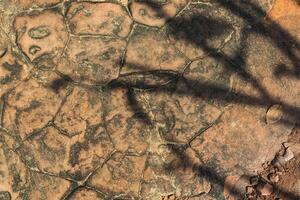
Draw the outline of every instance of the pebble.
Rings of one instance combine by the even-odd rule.
[[[273,165],[277,167],[279,167],[285,165],[285,163],[294,158],[294,154],[290,148],[289,146],[288,148],[286,148],[283,154],[284,155],[277,155],[272,162]]]
[[[247,186],[246,189],[246,193],[248,194],[252,194],[256,191],[255,190],[252,186]]]
[[[278,122],[283,116],[283,109],[281,105],[273,105],[267,110],[266,115],[266,123],[268,124],[272,124]]]
[[[294,158],[294,155],[290,148],[286,148],[285,152],[283,156],[283,157],[285,161],[286,162]]]
[[[275,173],[270,173],[268,176],[268,178],[271,182],[276,183],[279,181],[279,175]]]
[[[260,185],[258,188],[259,193],[263,196],[268,196],[272,194],[273,192],[273,186],[271,184],[267,183]]]

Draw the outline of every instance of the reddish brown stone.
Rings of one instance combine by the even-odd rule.
[[[126,59],[125,65],[122,69],[122,73],[137,71],[162,70],[170,70],[179,71],[183,69],[187,61],[185,57],[172,45],[168,41],[165,35],[159,30],[155,28],[149,28],[139,25],[137,25],[134,29],[133,33],[130,39],[127,49],[126,56],[125,61]]]
[[[105,37],[97,38],[94,37],[90,38],[85,37],[83,38],[72,37],[67,47],[65,54],[62,59],[57,69],[62,73],[69,76],[74,80],[80,82],[88,84],[104,84],[118,77],[120,68],[120,65],[125,49],[126,42],[124,40],[113,38],[103,38]]]
[[[59,108],[63,98],[64,92],[60,93],[53,90],[49,86],[53,81],[59,78],[58,76],[50,72],[42,72],[44,73],[37,72],[32,78],[26,81],[19,85],[13,90],[9,94],[6,99],[7,105],[4,111],[3,126],[10,130],[15,131],[24,139],[32,133],[42,128],[48,124],[52,120]]]
[[[278,23],[282,29],[283,29],[294,37],[298,40],[300,39],[300,19],[299,12],[300,14],[300,9],[299,2],[297,5],[297,1],[291,0],[276,0],[271,10],[268,14],[268,18],[276,23]]]
[[[26,147],[30,150],[36,162],[38,169],[44,172],[59,175],[68,176],[74,179],[82,180],[105,160],[113,150],[113,147],[103,127],[98,127],[97,129],[89,130],[83,135],[71,138],[64,135],[56,129],[52,127],[44,129],[44,130],[25,142]]]
[[[205,100],[215,105],[223,105],[229,104],[226,102],[226,98],[230,93],[232,88],[230,79],[232,75],[231,74],[228,69],[228,65],[232,64],[227,62],[223,59],[219,60],[211,57],[205,57],[207,58],[197,60],[191,63],[186,69],[184,73],[184,77],[190,87],[190,89],[194,91],[196,95],[201,96]]]
[[[144,0],[141,1],[133,0],[130,5],[129,7],[131,11],[133,17],[135,21],[145,24],[145,25],[161,27],[162,26],[171,18],[175,16],[188,2],[187,0],[182,0],[160,1],[151,1],[151,2]]]
[[[86,131],[89,126],[93,126],[102,122],[102,105],[101,101],[100,96],[97,92],[98,91],[86,90],[82,88],[75,87],[71,95],[68,96],[65,103],[64,103],[56,117],[54,122],[60,129],[64,131],[66,135],[71,136],[81,134]]]
[[[179,81],[176,87],[177,88],[173,88],[173,93],[169,92],[166,88],[162,88],[147,92],[141,92],[140,95],[141,95],[140,99],[145,99],[145,102],[139,102],[143,105],[147,105],[146,107],[148,111],[147,114],[151,119],[157,126],[160,133],[165,140],[173,142],[185,143],[190,141],[199,131],[215,121],[221,114],[221,110],[215,106],[208,103],[191,90],[183,81]]]
[[[72,184],[68,181],[64,179],[57,177],[39,173],[31,172],[31,181],[28,185],[30,187],[26,188],[25,193],[26,194],[28,198],[33,199],[44,199],[42,198],[49,199],[58,200],[63,198],[64,195],[68,190],[71,185]]]
[[[120,5],[112,3],[92,3],[85,2],[81,3],[73,3],[68,11],[67,16],[69,20],[72,33],[77,34],[87,34],[116,35],[121,37],[125,37],[129,34],[131,27],[132,21],[125,9]],[[101,12],[98,11],[101,10]]]
[[[68,40],[68,33],[65,26],[63,17],[59,13],[52,11],[45,11],[41,12],[20,15],[15,19],[14,26],[17,36],[17,42],[23,51],[29,58],[32,61],[41,67],[53,67],[57,64],[57,60],[61,55]]]
[[[135,110],[134,106],[138,106],[130,103],[130,95],[128,90],[123,88],[118,88],[113,90],[112,90],[105,102],[107,102],[106,107],[106,111],[107,115],[105,117],[107,125],[107,130],[111,137],[116,149],[120,151],[126,151],[140,153],[145,152],[148,146],[148,142],[150,134],[150,128],[147,123],[147,122],[137,116],[142,113],[135,113],[134,110]]]
[[[215,4],[205,3],[202,2],[198,4],[194,3],[189,5],[180,15],[175,17],[167,27],[170,39],[173,44],[182,52],[189,58],[193,60],[196,59],[201,58],[222,47],[229,38],[233,34],[234,30],[232,23],[236,21],[236,19],[229,12]]]
[[[224,196],[226,200],[238,200],[244,197],[246,193],[246,188],[249,184],[250,186],[249,177],[245,176],[227,176],[225,180],[224,187]]]
[[[23,8],[38,7],[44,7],[51,6],[57,4],[61,2],[61,0],[17,0],[19,5]]]
[[[251,174],[258,170],[266,160],[271,160],[275,154],[280,148],[282,142],[287,140],[289,133],[289,129],[279,129],[280,133],[275,133],[268,128],[265,124],[257,119],[255,115],[240,106],[234,106],[225,112],[220,119],[220,123],[209,129],[200,137],[196,138],[192,143],[191,147],[197,151],[204,162],[209,162],[216,163],[217,170],[220,170],[226,173],[239,175],[246,174]],[[240,166],[237,168],[234,166]]]
[[[110,194],[117,195],[123,194],[126,197],[138,198],[139,194],[140,183],[142,176],[146,159],[146,156],[127,156],[117,153],[101,168],[97,171],[90,181],[91,184],[103,191]]]
[[[104,198],[103,198],[96,192],[95,191],[82,188],[83,189],[79,189],[75,192],[74,193],[70,198],[70,200],[86,200],[84,199],[93,200],[104,200]]]
[[[30,181],[29,175],[29,171],[28,170],[24,164],[15,152],[10,149],[9,148],[2,140],[2,136],[1,138],[0,145],[0,183],[1,181],[0,187],[0,191],[2,192],[6,192],[0,197],[7,196],[11,197],[7,199],[17,199],[23,189],[27,186],[29,181]],[[1,136],[4,133],[0,132]]]
[[[207,193],[211,190],[211,186],[208,180],[201,176],[197,172],[198,168],[203,164],[195,155],[191,149],[184,151],[177,149],[179,151],[173,151],[177,148],[173,146],[161,145],[156,151],[150,154],[147,160],[146,167],[143,175],[143,179],[141,187],[141,197],[144,199],[160,199],[160,197],[169,196],[169,194],[173,194],[180,199],[184,199],[191,196],[195,196],[203,193]]]
[[[2,96],[7,92],[19,84],[28,77],[31,70],[31,67],[26,64],[16,57],[16,55],[9,48],[5,47],[1,48],[0,46],[1,50],[0,54],[0,84],[1,88],[0,92],[0,96]]]

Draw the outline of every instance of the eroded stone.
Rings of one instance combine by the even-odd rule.
[[[17,197],[27,185],[28,181],[30,180],[29,173],[29,172],[26,167],[22,161],[15,152],[10,149],[4,142],[2,137],[1,135],[0,142],[0,181],[1,181],[0,188],[0,198],[4,200],[7,200],[16,199]]]
[[[17,42],[20,46],[23,51],[35,64],[39,66],[54,67],[57,63],[58,59],[61,55],[68,40],[68,32],[67,32],[63,17],[57,12],[48,10],[46,11],[38,12],[27,14],[17,16],[14,23],[14,27],[17,35]],[[33,51],[34,46],[36,50]]]
[[[268,14],[268,18],[279,24],[282,29],[283,29],[298,40],[300,39],[300,33],[299,28],[300,30],[299,24],[300,24],[299,20],[299,16],[300,10],[299,3],[296,2],[298,1],[288,0],[287,1],[281,0],[276,0],[271,10]]]
[[[5,54],[2,55],[0,61],[0,86],[1,84],[0,96],[2,96],[11,89],[13,88],[28,77],[31,70],[31,67],[26,64],[19,59],[18,59],[17,55],[12,52],[11,49],[6,49]]]
[[[26,147],[31,151],[39,169],[41,171],[53,174],[70,177],[79,181],[83,179],[104,161],[110,154],[113,150],[113,148],[109,138],[101,125],[96,128],[90,129],[83,135],[71,138],[64,135],[59,131],[52,127],[47,128],[25,142]]]
[[[218,58],[221,60],[209,57],[194,61],[187,68],[184,73],[184,77],[192,90],[194,90],[196,94],[201,96],[203,99],[216,105],[224,105],[228,104],[226,101],[226,97],[230,94],[231,90],[231,83],[230,79],[231,75],[228,65],[232,64],[227,62],[222,58]]]
[[[201,3],[197,4],[190,4],[180,15],[175,17],[167,27],[169,37],[172,43],[189,58],[192,59],[203,58],[204,56],[217,51],[217,49],[221,48],[231,35],[234,31],[234,24],[236,20],[232,16],[229,12],[215,4],[205,3]]]
[[[83,88],[75,87],[71,94],[67,97],[66,101],[60,110],[56,117],[54,122],[60,129],[64,131],[66,135],[71,136],[81,134],[89,128],[87,127],[93,126],[102,122],[102,105],[99,93],[96,91],[90,90],[86,90]]]
[[[159,30],[155,28],[148,28],[144,26],[138,25],[134,28],[132,36],[130,38],[129,43],[127,49],[125,61],[125,65],[122,69],[122,73],[138,71],[163,70],[171,70],[178,71],[182,70],[185,66],[187,60],[173,45],[169,43],[164,33]]]
[[[169,1],[165,0],[153,0],[149,1],[143,0],[142,1],[138,0],[134,0],[133,2],[132,0],[129,7],[130,9],[134,20],[140,23],[151,26],[155,26],[160,27],[164,25],[167,21],[168,20],[176,15],[188,2],[187,0],[173,0]]]
[[[41,129],[47,125],[53,118],[58,110],[61,104],[63,98],[65,94],[65,90],[60,92],[53,90],[50,86],[54,80],[59,78],[56,74],[49,72],[36,72],[32,78],[26,81],[19,85],[13,90],[9,94],[6,99],[7,106],[5,108],[3,120],[3,126],[17,133],[24,139],[32,133]]]
[[[93,34],[110,35],[114,35],[122,37],[126,37],[129,33],[131,28],[132,21],[125,9],[120,5],[112,3],[93,3],[83,2],[81,3],[72,3],[68,11],[67,16],[69,20],[71,31],[75,34]],[[101,10],[101,12],[98,11]]]
[[[118,77],[120,68],[120,64],[122,59],[125,48],[126,43],[124,40],[113,38],[71,38],[70,42],[60,64],[59,64],[57,69],[62,73],[69,76],[75,81],[82,82],[88,84],[104,84]]]
[[[146,120],[140,110],[135,108],[139,106],[135,101],[134,92],[130,91],[125,88],[116,88],[110,92],[105,100],[106,104],[106,113],[105,117],[107,125],[107,129],[117,150],[122,151],[126,151],[130,152],[141,153],[145,152],[148,146],[148,141],[150,134],[150,122],[146,117]]]
[[[220,170],[228,174],[242,175],[245,174],[253,174],[256,170],[260,169],[263,163],[267,160],[271,161],[275,153],[280,149],[282,141],[286,141],[289,134],[289,130],[279,131],[276,133],[270,130],[264,123],[260,121],[250,112],[239,106],[235,106],[226,111],[220,118],[220,123],[209,129],[200,137],[194,140],[191,145],[193,149],[198,152],[204,162],[213,163],[212,166],[218,168],[214,170]]]
[[[68,190],[71,184],[70,182],[64,179],[58,177],[50,176],[45,174],[33,172],[31,172],[31,181],[29,184],[29,186],[21,196],[21,198],[38,199],[52,199],[57,200],[61,199]]]
[[[145,166],[146,156],[127,156],[117,153],[113,155],[113,156],[103,167],[99,169],[91,179],[90,183],[101,190],[112,195],[117,195],[124,194],[125,197],[133,197],[137,198],[139,194],[139,189],[143,171]]]
[[[74,193],[71,197],[70,199],[73,200],[82,200],[86,199],[91,200],[101,200],[105,199],[103,198],[96,192],[95,191],[82,188],[83,189],[79,189],[75,192]]]
[[[161,145],[157,150],[157,151],[150,154],[147,160],[146,167],[143,176],[143,180],[141,186],[141,197],[144,199],[159,199],[170,194],[174,194],[178,199],[183,199],[187,197],[194,196],[201,194],[207,193],[211,190],[211,186],[208,180],[196,172],[201,168],[202,163],[195,155],[191,149],[183,150],[174,146]]]
[[[17,0],[17,3],[23,8],[27,9],[31,7],[47,7],[52,6],[61,2],[61,0]]]
[[[183,81],[179,81],[173,88],[168,88],[168,87],[156,89],[139,93],[139,99],[145,99],[145,101],[140,101],[141,105],[145,106],[145,111],[149,117],[156,125],[163,139],[173,142],[185,143],[190,141],[194,136],[204,128],[208,126],[216,120],[217,120],[221,113],[221,110],[217,107],[208,103],[192,91],[190,89]]]

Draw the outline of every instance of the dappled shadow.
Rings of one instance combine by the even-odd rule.
[[[212,185],[213,189],[221,189],[221,194],[223,194],[223,188],[230,192],[231,195],[238,199],[245,199],[246,195],[244,190],[239,185],[235,185],[236,183],[225,182],[225,177],[218,173],[216,171],[213,167],[196,163],[194,161],[186,152],[186,150],[190,146],[179,146],[171,144],[167,146],[177,157],[179,159],[174,166],[173,162],[164,166],[164,170],[170,171],[180,169],[192,169],[192,171],[200,177],[208,180]],[[274,191],[280,194],[289,200],[296,200],[300,199],[300,196],[281,188],[277,186],[274,186]],[[260,179],[256,185],[257,186],[266,183],[265,180]],[[248,180],[253,176],[244,174],[242,177]]]
[[[251,26],[251,29],[245,28],[241,30],[242,37],[239,46],[234,54],[229,56],[224,53],[210,43],[210,39],[220,37],[230,28],[230,24],[221,19],[214,19],[198,14],[193,15],[189,17],[182,17],[168,18],[167,14],[163,15],[168,21],[167,29],[169,34],[177,40],[186,42],[194,46],[199,47],[208,55],[225,66],[227,73],[236,74],[243,80],[250,84],[259,91],[260,95],[259,97],[238,93],[232,90],[228,96],[228,88],[199,81],[200,80],[188,80],[179,74],[178,77],[183,78],[190,87],[189,89],[193,91],[195,96],[199,96],[207,100],[213,99],[226,102],[264,107],[274,104],[278,104],[283,105],[284,113],[288,116],[280,122],[292,126],[300,117],[300,108],[281,101],[272,97],[267,89],[263,87],[259,80],[256,78],[246,69],[245,54],[246,41],[249,34],[254,33],[261,35],[270,39],[288,59],[292,66],[292,70],[283,65],[279,65],[273,73],[277,76],[299,77],[300,60],[299,55],[296,54],[295,49],[299,49],[300,45],[299,42],[279,25],[270,19],[263,20],[267,13],[251,2],[222,0],[216,0],[220,5],[236,16],[241,17],[247,24]],[[224,177],[215,172],[216,169],[203,166],[194,166],[190,163],[190,159],[184,153],[185,147],[181,147],[169,146],[172,151],[182,162],[178,162],[183,166],[177,166],[178,168],[183,167],[193,167],[198,176],[207,178],[211,183],[219,185],[223,188],[226,187]],[[275,189],[289,199],[300,199],[300,197],[287,191],[275,187]],[[246,192],[240,191],[230,185],[230,192],[240,197]],[[157,10],[161,7],[156,6],[151,2],[145,1],[144,3]],[[191,91],[180,91],[184,94],[191,95]],[[165,166],[167,170],[172,170],[173,166]],[[145,69],[149,70],[148,66],[144,66],[140,69]],[[127,65],[135,66],[134,62]]]
[[[277,23],[266,17],[266,12],[250,1],[216,0],[219,5],[227,10],[234,15],[243,19],[246,24],[252,28],[242,28],[241,33],[241,40],[239,46],[232,55],[228,55],[221,51],[218,45],[214,45],[212,40],[217,40],[232,29],[232,25],[224,20],[214,18],[204,15],[198,13],[189,17],[181,17],[169,18],[161,9],[162,5],[158,5],[153,1],[148,0],[143,2],[157,11],[159,17],[167,18],[168,23],[167,26],[168,33],[176,40],[182,41],[202,49],[205,54],[222,64],[226,68],[224,73],[234,74],[257,89],[260,93],[259,97],[233,91],[225,87],[184,77],[179,73],[173,71],[155,70],[151,71],[150,67],[145,65],[141,66],[134,63],[127,63],[125,64],[135,69],[144,70],[148,72],[138,72],[121,75],[118,79],[111,82],[106,87],[112,90],[119,87],[127,89],[127,96],[130,107],[137,117],[141,119],[146,125],[154,125],[147,111],[141,106],[134,93],[134,89],[140,89],[158,92],[166,92],[161,88],[170,83],[182,79],[189,87],[189,91],[180,91],[180,95],[193,95],[201,98],[207,101],[212,100],[236,104],[250,105],[260,107],[268,107],[274,104],[281,104],[286,117],[279,122],[288,125],[293,125],[300,119],[300,108],[274,98],[266,88],[247,69],[245,58],[245,50],[247,37],[252,33],[258,34],[270,39],[275,46],[285,55],[292,66],[289,68],[283,64],[279,64],[273,73],[278,77],[282,76],[299,78],[300,74],[300,59],[295,50],[300,48],[299,41],[286,31]],[[169,148],[181,161],[181,166],[175,167],[192,167],[197,175],[207,178],[212,183],[224,187],[229,187],[225,185],[225,178],[217,173],[211,168],[204,166],[195,166],[184,152],[188,146],[177,147],[170,144]],[[69,78],[55,81],[51,87],[56,90],[71,80]],[[276,187],[274,188],[289,199],[300,199],[300,197]],[[240,196],[245,193],[230,186],[232,193]],[[172,170],[173,166],[165,166],[167,170]]]

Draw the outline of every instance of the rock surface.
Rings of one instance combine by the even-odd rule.
[[[74,200],[122,199],[169,200],[229,200],[284,197],[298,199],[300,182],[292,178],[300,175],[294,166],[299,164],[300,140],[295,135],[295,127],[300,115],[300,95],[299,4],[293,0],[255,0],[251,1],[215,0],[188,1],[184,0],[86,0],[70,1],[2,0],[0,7],[0,199],[9,200],[33,199]],[[285,167],[294,170],[284,172]]]

